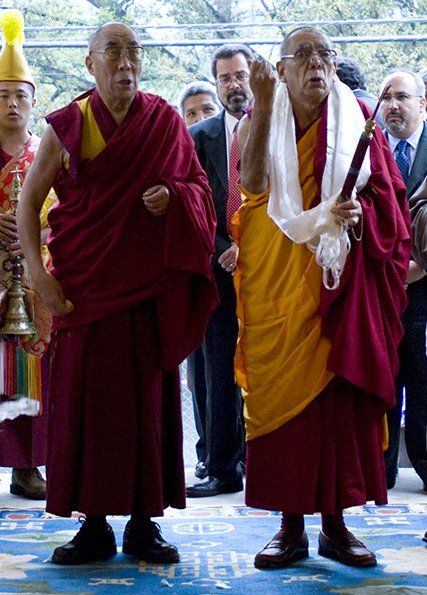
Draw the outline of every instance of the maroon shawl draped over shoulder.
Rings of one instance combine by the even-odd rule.
[[[323,332],[332,342],[328,363],[328,369],[359,387],[380,397],[389,406],[394,405],[395,395],[394,379],[398,371],[397,347],[403,335],[401,316],[406,306],[406,293],[403,286],[406,280],[411,247],[410,230],[410,221],[405,188],[386,140],[381,131],[377,127],[370,146],[371,175],[367,185],[358,196],[363,208],[363,232],[359,224],[355,230],[356,234],[363,233],[362,241],[356,242],[351,234],[352,246],[339,287],[331,292],[322,287],[320,307]],[[324,125],[319,132],[319,146],[325,143],[326,128]],[[366,118],[370,116],[364,105],[359,103]]]
[[[90,95],[93,112],[107,145],[93,160],[80,160],[83,118],[79,106],[74,102],[46,117],[70,157],[70,166],[58,173],[54,186],[60,203],[49,215],[52,233],[49,245],[53,263],[52,273],[60,282],[67,298],[73,302],[75,309],[69,314],[54,318],[55,329],[73,327],[106,317],[143,300],[155,298],[162,348],[162,364],[165,369],[175,366],[200,343],[208,319],[216,303],[216,291],[212,280],[210,265],[215,227],[215,217],[208,182],[195,154],[192,141],[179,114],[159,96],[138,92],[124,121],[117,126],[95,89],[82,96]],[[158,184],[166,184],[171,194],[166,216],[154,217],[148,213],[141,198],[144,191]]]

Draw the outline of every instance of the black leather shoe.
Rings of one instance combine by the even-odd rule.
[[[203,461],[199,461],[196,465],[194,474],[197,478],[202,479],[206,477],[208,473],[207,468],[204,462]]]
[[[186,488],[186,496],[190,498],[205,497],[215,496],[221,494],[235,493],[243,490],[243,482],[241,477],[230,481],[221,480],[213,476],[209,476],[206,481],[200,482]]]
[[[55,564],[64,565],[72,565],[83,564],[94,561],[102,560],[106,560],[112,557],[117,553],[115,537],[112,527],[107,523],[104,525],[94,527],[86,521],[83,521],[81,528],[72,540],[66,544],[55,549],[52,555],[51,561]]]
[[[377,563],[375,554],[371,552],[350,532],[349,532],[337,541],[334,541],[328,537],[320,530],[319,537],[319,547],[318,552],[320,556],[336,560],[346,565],[354,567],[374,567]]]
[[[284,531],[279,531],[268,544],[264,547],[262,551],[256,554],[254,561],[254,566],[259,569],[264,569],[285,568],[297,561],[307,558],[309,554],[308,549],[308,539],[305,530],[300,537],[295,540],[289,538]]]
[[[123,537],[123,553],[134,556],[139,559],[151,563],[160,563],[167,564],[176,563],[180,560],[177,548],[165,541],[161,534],[159,525],[148,519],[142,523],[131,520],[126,525]]]

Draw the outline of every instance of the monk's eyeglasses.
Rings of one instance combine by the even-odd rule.
[[[307,62],[312,59],[315,55],[319,57],[324,63],[331,63],[337,55],[336,51],[332,49],[321,49],[316,52],[306,49],[308,50],[298,50],[292,55],[285,55],[281,56],[281,60],[286,59],[292,59],[297,65],[301,65]]]
[[[124,53],[132,63],[136,63],[141,61],[143,57],[144,53],[144,48],[140,46],[129,46],[124,48],[118,47],[108,47],[102,51],[97,51],[93,50],[88,53],[93,54],[102,54],[107,61],[115,62],[120,60]]]

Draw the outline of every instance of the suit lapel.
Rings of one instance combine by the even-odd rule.
[[[407,191],[408,197],[412,196],[427,176],[427,124],[425,121],[422,134],[419,140],[414,162],[407,182]]]
[[[211,118],[211,125],[207,132],[207,138],[205,148],[207,154],[216,172],[221,183],[227,192],[228,182],[227,153],[226,148],[225,121],[225,111],[223,110],[218,116]]]

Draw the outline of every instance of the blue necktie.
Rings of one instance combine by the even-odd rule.
[[[394,152],[395,159],[403,179],[406,185],[409,174],[410,161],[409,152],[409,143],[405,140],[400,140],[397,145]]]

